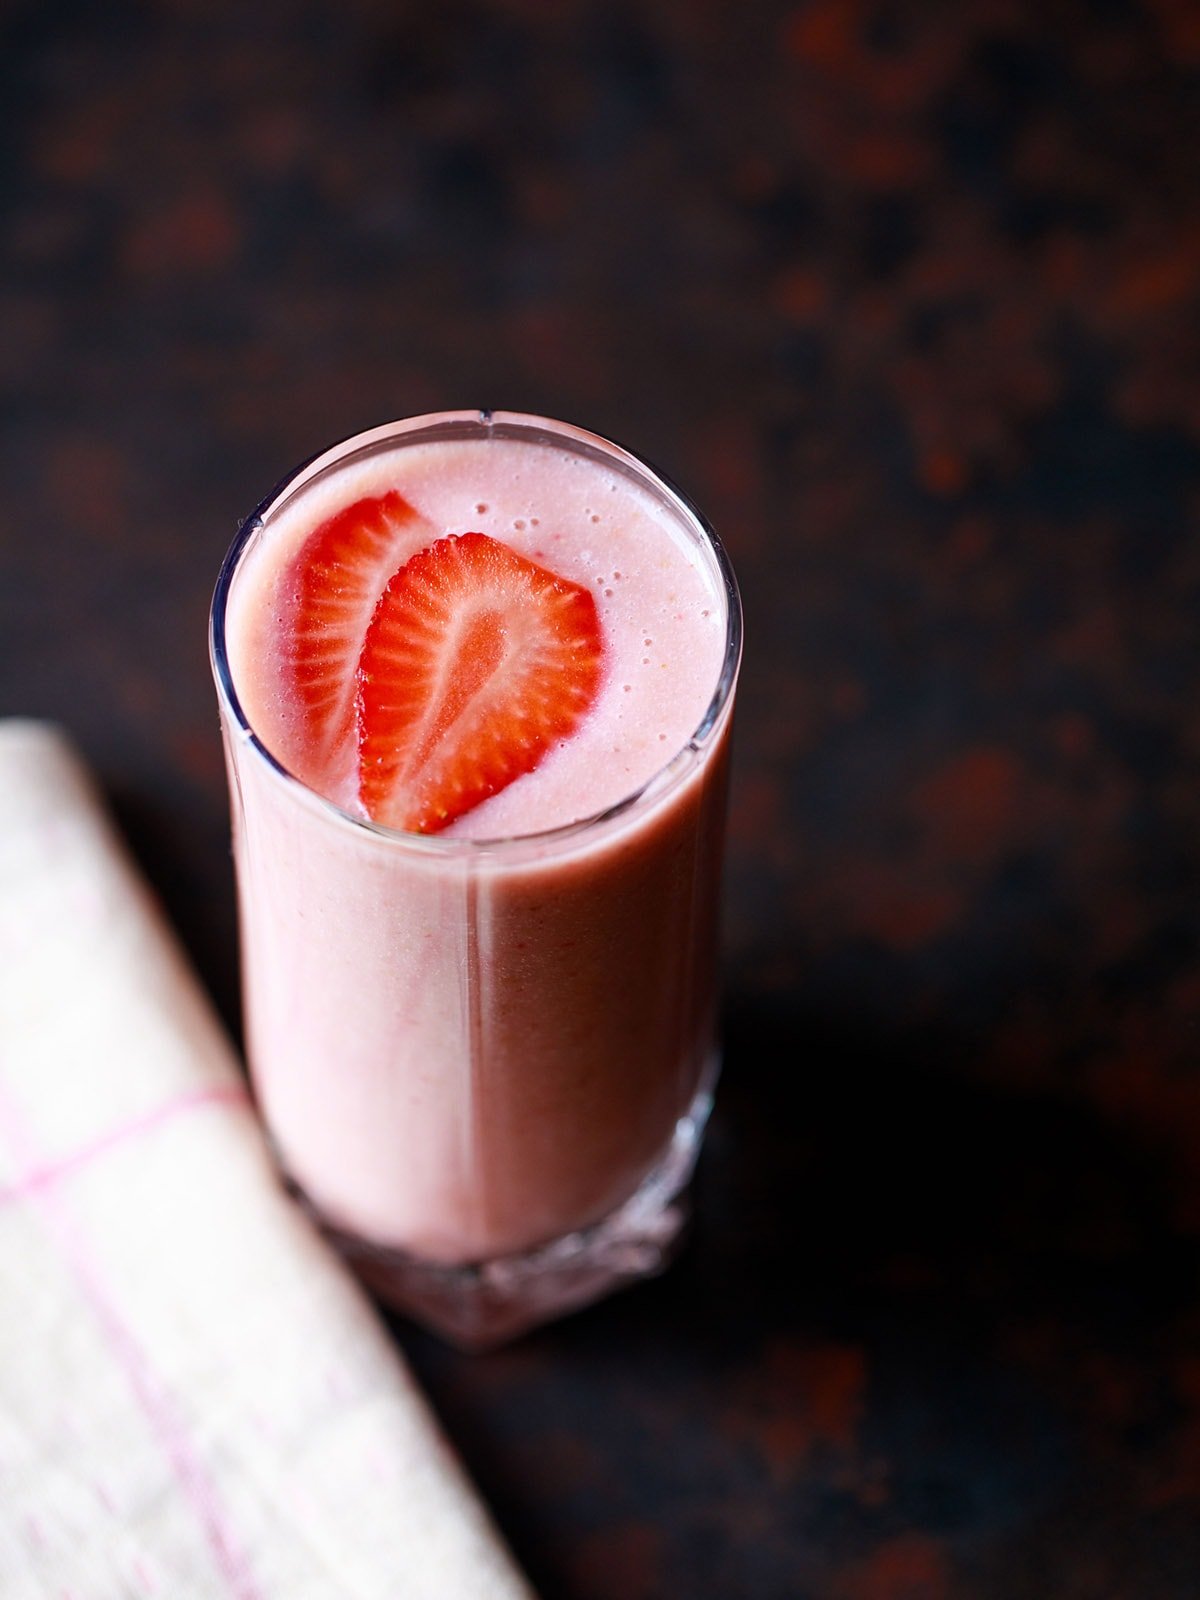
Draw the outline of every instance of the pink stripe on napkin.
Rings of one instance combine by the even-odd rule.
[[[211,1552],[216,1569],[233,1600],[264,1600],[213,1482],[191,1440],[179,1406],[125,1320],[80,1227],[47,1180],[24,1190],[31,1195],[96,1321],[116,1365],[121,1369],[165,1456],[182,1494],[192,1507]],[[112,1132],[107,1140],[96,1140],[80,1157],[118,1143],[131,1132],[144,1132],[180,1110],[236,1094],[236,1085],[224,1090],[198,1090]],[[31,1129],[7,1092],[0,1086],[0,1135],[12,1154],[27,1165],[35,1159],[36,1148]],[[40,1168],[35,1172],[61,1174],[72,1163]]]
[[[140,1138],[184,1114],[211,1106],[231,1106],[248,1107],[251,1103],[248,1089],[241,1084],[197,1089],[184,1093],[117,1126],[78,1149],[54,1160],[38,1165],[29,1165],[27,1170],[9,1183],[0,1186],[0,1205],[25,1199],[88,1166],[96,1159],[132,1140]]]

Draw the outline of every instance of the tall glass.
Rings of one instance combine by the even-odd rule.
[[[597,436],[542,418],[468,411],[411,419],[347,440],[307,463],[275,489],[241,527],[219,575],[211,618],[211,647],[228,767],[239,904],[247,1048],[257,1098],[286,1175],[366,1281],[385,1298],[456,1342],[484,1347],[665,1266],[685,1218],[685,1197],[715,1082],[718,900],[730,723],[742,642],[736,581],[716,537],[692,505],[633,454]],[[244,563],[281,513],[362,459],[434,440],[521,440],[595,462],[655,501],[709,572],[725,618],[722,670],[700,724],[648,783],[598,814],[551,831],[487,840],[396,832],[341,809],[290,774],[247,721],[231,669],[227,621]]]

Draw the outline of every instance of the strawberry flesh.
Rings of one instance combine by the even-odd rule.
[[[531,561],[483,533],[444,537],[410,558],[388,582],[367,628],[358,667],[357,712],[360,799],[370,817],[386,826],[434,834],[537,767],[554,745],[572,734],[595,700],[603,674],[603,642],[595,601],[587,589]]]
[[[355,671],[367,627],[385,583],[398,566],[406,539],[411,549],[411,530],[424,519],[395,491],[358,500],[329,518],[311,533],[294,558],[282,586],[291,603],[281,651],[284,680],[292,692],[299,716],[299,736],[293,758],[299,775],[319,786],[339,756],[352,759],[355,707]]]

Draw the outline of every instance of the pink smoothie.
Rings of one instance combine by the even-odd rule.
[[[717,891],[730,697],[711,715],[719,683],[733,671],[726,587],[713,552],[686,508],[626,457],[559,426],[556,439],[498,422],[492,430],[408,443],[382,429],[320,459],[285,488],[244,545],[228,591],[225,644],[240,718],[226,714],[241,902],[248,1046],[259,1099],[286,1168],[329,1219],[346,1231],[434,1262],[466,1263],[524,1250],[603,1218],[631,1194],[661,1156],[701,1082],[713,1048]],[[309,772],[278,645],[292,563],[312,528],[354,499],[397,489],[422,517],[396,564],[445,534],[482,531],[594,593],[605,638],[605,672],[599,696],[577,730],[530,772],[432,838],[379,830],[360,816],[350,756],[329,770]],[[279,766],[264,760],[246,726]]]

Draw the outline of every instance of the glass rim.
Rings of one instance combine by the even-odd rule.
[[[387,423],[346,437],[313,454],[279,481],[240,524],[220,567],[209,614],[209,656],[221,710],[241,738],[292,793],[336,822],[391,845],[431,857],[501,853],[575,842],[581,836],[656,803],[680,784],[726,720],[741,662],[743,626],[740,593],[729,556],[710,522],[678,486],[643,456],[602,435],[540,415],[483,409],[435,412]],[[622,463],[631,476],[646,478],[708,547],[716,566],[726,605],[725,647],[716,686],[697,727],[684,743],[645,781],[609,806],[567,823],[527,833],[480,837],[421,833],[393,828],[346,809],[299,778],[269,749],[249,721],[235,687],[227,650],[226,615],[231,588],[247,546],[276,510],[311,483],[357,456],[373,454],[412,435],[429,440],[539,436],[545,441],[578,445],[592,459],[607,458]]]

